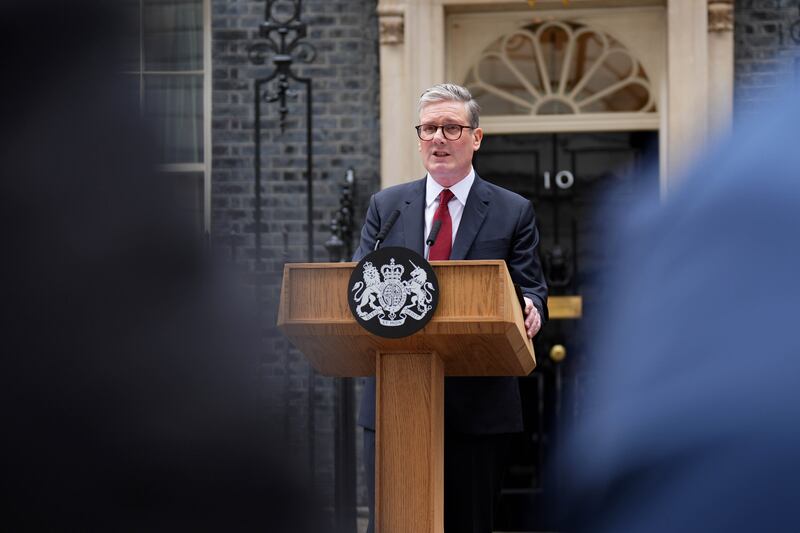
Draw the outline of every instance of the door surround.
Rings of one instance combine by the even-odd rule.
[[[447,63],[447,25],[449,17],[462,13],[496,13],[504,11],[529,11],[534,14],[550,11],[562,13],[609,10],[620,13],[659,9],[663,15],[663,71],[649,73],[660,81],[659,114],[661,190],[666,193],[680,182],[687,166],[707,143],[710,131],[721,132],[727,129],[732,111],[733,77],[733,0],[688,1],[684,0],[571,0],[566,10],[560,0],[539,0],[532,11],[527,1],[463,0],[379,0],[378,6],[380,50],[380,86],[381,188],[422,177],[424,170],[419,161],[417,143],[411,127],[417,122],[416,102],[421,91],[434,84],[449,81]]]

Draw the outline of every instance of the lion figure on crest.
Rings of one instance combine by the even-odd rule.
[[[381,281],[380,274],[377,269],[372,263],[368,261],[363,265],[363,276],[364,282],[360,281],[355,284],[351,291],[355,293],[354,298],[357,303],[356,309],[359,315],[363,317],[371,312],[382,309],[375,305],[377,298],[380,293],[383,284]],[[367,310],[362,309],[366,306],[368,306]]]

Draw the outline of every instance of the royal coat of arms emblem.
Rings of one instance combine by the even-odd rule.
[[[408,249],[395,247],[382,249],[365,257],[354,270],[349,287],[349,302],[354,315],[360,323],[370,331],[379,335],[396,338],[409,335],[424,326],[430,318],[438,302],[437,283],[432,268],[421,256]]]

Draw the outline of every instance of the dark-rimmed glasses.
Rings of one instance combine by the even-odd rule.
[[[473,129],[471,126],[455,124],[433,125],[435,124],[423,124],[415,126],[419,140],[429,141],[433,139],[438,129],[442,128],[442,132],[445,139],[453,141],[458,140],[461,136],[464,128]]]

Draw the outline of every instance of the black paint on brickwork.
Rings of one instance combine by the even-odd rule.
[[[775,88],[781,84],[800,81],[800,0],[736,0],[735,5],[735,71],[734,118],[737,120],[763,103],[772,99]]]
[[[253,65],[248,61],[247,47],[258,39],[258,26],[264,19],[265,1],[212,0],[212,238],[217,246],[230,249],[237,265],[254,283],[257,275],[263,288],[259,300],[263,306],[264,341],[262,367],[265,396],[288,414],[284,428],[275,428],[276,438],[289,439],[301,459],[309,448],[307,420],[314,419],[314,478],[324,497],[332,504],[333,471],[334,389],[332,379],[315,376],[314,417],[309,417],[307,361],[291,347],[274,327],[284,261],[306,261],[305,96],[301,86],[295,87],[299,97],[290,104],[285,134],[279,131],[277,105],[263,105],[262,131],[262,269],[257,272],[254,262],[254,81],[269,75],[272,63]],[[330,235],[330,221],[339,206],[340,187],[347,168],[355,170],[355,220],[360,228],[370,195],[379,188],[379,84],[376,0],[304,0],[301,17],[308,25],[308,41],[318,50],[313,63],[296,65],[297,74],[313,79],[313,158],[315,259],[328,260],[324,244]],[[362,489],[359,501],[364,503]]]

